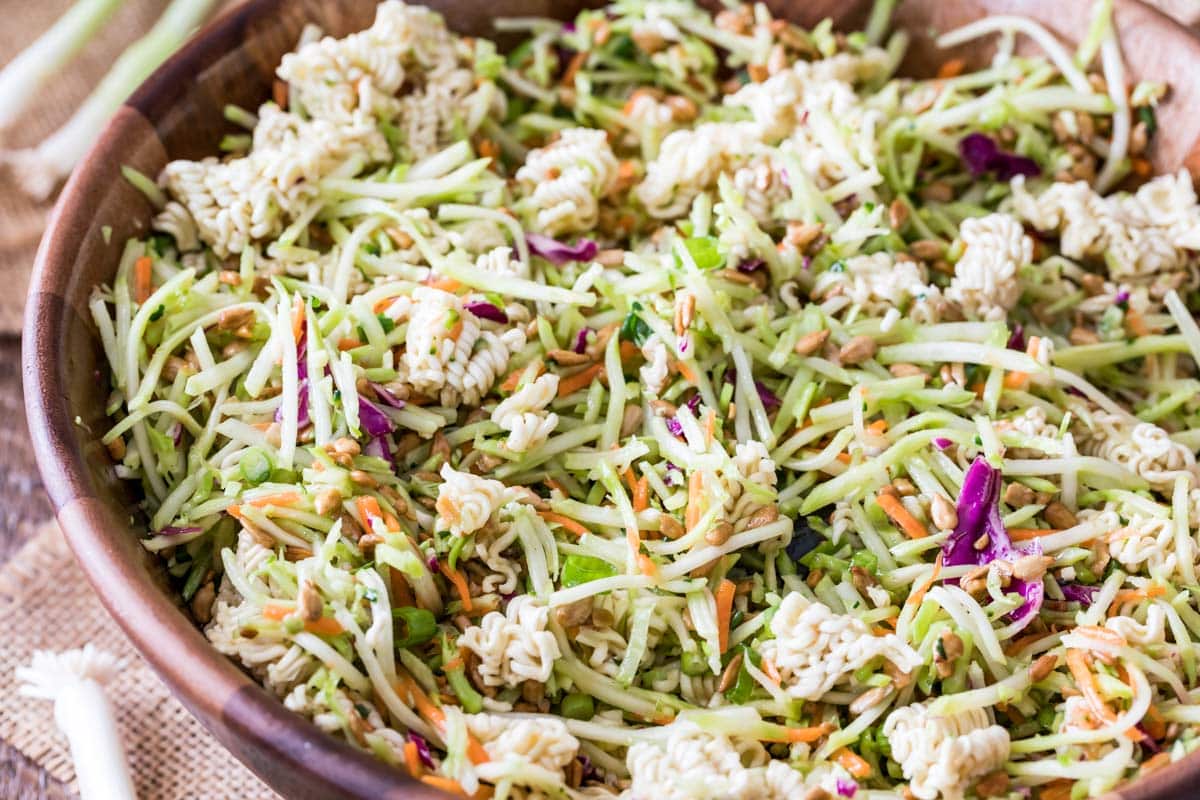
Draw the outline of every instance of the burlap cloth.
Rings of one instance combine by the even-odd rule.
[[[125,660],[126,668],[109,688],[138,795],[145,800],[195,800],[204,799],[269,800],[277,797],[219,744],[168,691],[103,608],[76,564],[56,524],[45,525],[0,571],[0,620],[6,620],[0,640],[0,738],[17,749],[52,776],[74,790],[74,773],[66,740],[55,728],[51,703],[19,696],[14,670],[29,663],[34,650],[70,650],[89,642]]]
[[[38,102],[26,112],[26,117],[8,131],[0,131],[0,147],[13,148],[36,144],[66,121],[124,48],[151,27],[167,4],[166,0],[127,0],[74,61],[44,89]],[[34,256],[52,201],[37,203],[30,200],[14,185],[6,171],[0,171],[0,287],[0,335],[20,332],[25,297]],[[76,0],[0,0],[0,65],[5,64],[53,23]],[[232,3],[217,3],[218,8]]]

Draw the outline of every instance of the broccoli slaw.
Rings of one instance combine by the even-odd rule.
[[[229,106],[221,156],[169,163],[156,180],[126,170],[157,210],[150,235],[126,242],[113,285],[95,289],[89,304],[111,372],[109,450],[118,476],[142,487],[147,549],[159,555],[208,638],[298,714],[430,785],[464,796],[605,798],[1078,797],[1097,795],[1196,749],[1200,498],[1197,304],[1200,209],[1189,174],[1153,176],[1147,156],[1165,84],[1128,85],[1110,2],[1096,2],[1084,42],[1073,52],[1031,19],[992,16],[939,36],[940,48],[996,40],[996,56],[977,72],[950,58],[932,79],[897,77],[908,41],[879,1],[864,32],[798,27],[754,4],[711,14],[684,0],[622,0],[571,20],[499,19],[497,30],[523,37],[512,51],[452,33],[434,11],[386,0],[370,28],[338,40],[309,28],[280,65],[273,99],[255,111]],[[1019,55],[1017,37],[1031,38],[1042,54]]]

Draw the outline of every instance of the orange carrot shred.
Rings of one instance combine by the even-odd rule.
[[[605,372],[603,364],[597,363],[571,375],[560,379],[557,394],[559,398],[565,397],[588,386],[593,380],[604,379]]]
[[[364,343],[353,337],[342,337],[337,343],[337,347],[339,351],[348,351],[363,346]]]
[[[335,636],[345,631],[338,621],[331,617],[322,617],[315,621],[306,621],[303,626],[307,632],[325,636]],[[272,603],[263,606],[262,613],[265,618],[275,621],[282,621],[294,612],[294,608],[284,605]]]
[[[787,728],[786,741],[790,743],[812,743],[834,730],[834,726],[830,723],[823,723],[819,725],[800,728]]]
[[[933,586],[941,572],[943,561],[942,553],[939,551],[935,560],[933,569],[926,581],[910,594],[905,603],[906,606],[913,605],[920,605],[929,589]]]
[[[147,256],[142,256],[135,261],[134,270],[134,279],[135,299],[138,304],[146,303],[152,293],[152,276],[153,260]]]
[[[867,429],[879,434],[883,434],[888,430],[889,426],[885,419],[879,419],[867,426]]]
[[[1151,332],[1140,314],[1132,309],[1128,309],[1125,314],[1125,320],[1130,331],[1140,337],[1148,336]]]
[[[1110,723],[1116,719],[1116,714],[1104,700],[1096,677],[1088,665],[1083,651],[1073,648],[1068,648],[1066,652],[1066,662],[1075,681],[1088,704],[1089,709],[1101,719]]]
[[[648,478],[644,476],[633,484],[633,498],[632,500],[634,512],[638,512],[646,510],[649,506],[649,487]]]
[[[457,593],[462,601],[463,609],[468,612],[472,610],[472,599],[470,595],[468,584],[464,575],[459,571],[451,568],[447,561],[439,559],[437,563],[438,568],[447,579],[453,584]]]
[[[250,500],[246,500],[245,504],[258,508],[262,508],[267,506],[284,507],[291,507],[299,504],[302,500],[301,494],[294,492],[285,492],[260,496]]]
[[[677,368],[681,376],[692,385],[698,384],[698,378],[690,366],[685,361],[679,361],[677,364]]]
[[[1003,387],[1015,390],[1023,390],[1028,386],[1030,377],[1027,373],[1020,371],[1013,371],[1006,374],[1003,381]]]
[[[960,58],[952,58],[942,63],[937,70],[937,78],[945,80],[956,77],[962,73],[966,65],[964,60]]]
[[[455,780],[438,775],[430,774],[420,776],[420,780],[426,784],[459,797],[470,797],[462,786]]]
[[[726,578],[722,580],[717,589],[715,596],[716,602],[717,624],[719,635],[719,649],[722,654],[727,651],[732,613],[732,609],[736,586],[732,581]]]
[[[1024,541],[1061,532],[1061,529],[1013,528],[1008,531],[1013,541]]]
[[[924,538],[929,535],[927,529],[917,518],[913,516],[895,495],[887,493],[881,493],[876,496],[877,502],[891,520],[895,523],[912,539]]]
[[[293,301],[292,322],[292,330],[295,341],[298,345],[304,333],[305,323],[305,310],[306,306],[303,298],[300,294],[296,294]]]
[[[872,770],[869,763],[859,756],[851,751],[847,748],[843,747],[836,751],[833,755],[833,760],[843,767],[855,778],[864,778],[870,775]]]
[[[452,278],[431,275],[424,283],[429,287],[452,293],[456,292],[463,285],[456,280]]]
[[[590,533],[589,529],[580,523],[563,515],[554,512],[546,511],[537,511],[538,515],[547,522],[557,524],[567,530],[580,536]]]
[[[404,753],[406,764],[411,775],[419,778],[423,773],[423,767],[419,756],[419,752],[415,741],[407,740],[404,746]]]
[[[619,348],[619,352],[622,362],[627,362],[635,359],[641,357],[641,350],[632,342],[627,340],[620,342]]]

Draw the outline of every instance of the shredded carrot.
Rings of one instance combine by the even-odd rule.
[[[1006,374],[1003,381],[1003,387],[1015,390],[1023,390],[1028,386],[1030,377],[1028,373],[1021,371],[1013,371]]]
[[[135,298],[138,304],[146,303],[152,293],[152,274],[153,260],[147,256],[142,256],[135,261],[134,270],[134,278]]]
[[[452,293],[456,292],[463,285],[455,279],[447,277],[431,275],[424,283],[429,287]]]
[[[1003,651],[1005,655],[1011,657],[1018,653],[1028,645],[1042,638],[1046,635],[1043,631],[1039,633],[1032,633],[1024,635],[1012,641],[1005,647]]]
[[[498,158],[500,151],[498,145],[492,139],[484,138],[479,141],[477,149],[480,156],[492,159],[494,161]]]
[[[635,359],[641,357],[641,350],[632,342],[627,340],[619,343],[619,352],[622,362],[627,362]]]
[[[559,492],[564,495],[568,495],[569,494],[560,482],[552,478],[545,478],[543,482],[548,488]]]
[[[1008,530],[1010,537],[1013,541],[1025,541],[1053,534],[1062,532],[1062,529],[1012,528]]]
[[[1072,794],[1074,783],[1073,781],[1059,779],[1039,787],[1037,796],[1039,800],[1069,800]]]
[[[964,59],[958,58],[952,58],[942,63],[937,70],[937,78],[945,80],[956,77],[962,73],[966,65]]]
[[[927,537],[929,533],[923,524],[907,510],[901,501],[895,495],[887,493],[879,493],[876,497],[877,502],[891,520],[901,528],[909,538],[915,539]]]
[[[1104,721],[1110,723],[1116,719],[1116,713],[1106,704],[1095,676],[1088,664],[1083,651],[1073,648],[1068,648],[1066,652],[1066,661],[1072,675],[1088,704],[1090,710]]]
[[[604,365],[597,363],[571,375],[560,379],[557,394],[559,398],[565,397],[588,386],[594,380],[603,380],[605,372]]]
[[[940,574],[943,563],[943,557],[941,552],[939,551],[935,560],[933,570],[925,582],[912,592],[905,602],[905,606],[914,605],[920,605],[929,589],[932,587]]]
[[[331,617],[324,616],[317,620],[312,622],[305,622],[304,626],[306,631],[319,635],[326,636],[335,636],[342,633],[344,630],[340,623],[335,619]]]
[[[411,740],[407,740],[404,746],[404,753],[406,764],[411,775],[419,778],[423,773],[423,766],[420,760],[419,753],[416,743]]]
[[[649,485],[647,476],[643,476],[642,478],[634,483],[632,504],[635,512],[640,512],[646,510],[649,506]]]
[[[384,512],[376,499],[372,496],[366,495],[355,499],[356,506],[363,521],[369,526],[371,518],[376,517],[382,519],[388,531],[398,531],[401,527],[398,520],[390,514]]]
[[[1134,173],[1140,177],[1147,178],[1152,174],[1153,170],[1151,162],[1147,159],[1142,157],[1135,157],[1131,159],[1131,166]]]
[[[510,393],[514,391],[525,372],[526,368],[522,367],[511,372],[500,385],[502,391]],[[539,363],[535,369],[534,377],[540,376],[545,371],[543,366]]]
[[[568,63],[561,80],[561,85],[565,87],[572,87],[575,82],[575,76],[583,65],[586,60],[588,53],[585,51],[580,51],[575,54]]]
[[[342,337],[337,343],[338,350],[343,352],[355,349],[364,345],[364,343],[353,337]]]
[[[429,774],[420,776],[420,780],[426,784],[460,797],[468,797],[470,796],[460,784],[455,780],[438,775]]]
[[[632,467],[631,465],[624,470],[621,476],[625,483],[631,493],[635,491],[635,487],[636,481]],[[618,449],[617,443],[614,443],[610,449]]]
[[[468,612],[472,610],[472,600],[466,578],[460,571],[451,568],[447,560],[439,559],[437,562],[437,566],[440,572],[452,583],[462,602],[464,610]]]
[[[284,492],[273,494],[260,496],[250,500],[246,500],[245,504],[258,508],[270,506],[281,507],[292,507],[302,503],[302,498],[300,494],[295,492]]]
[[[859,756],[848,749],[844,747],[833,753],[833,760],[845,769],[855,778],[864,778],[870,775],[872,771],[869,763]]]
[[[836,729],[831,723],[826,722],[819,725],[800,728],[787,728],[785,736],[786,741],[790,743],[812,743]]]
[[[845,452],[837,453],[836,460],[842,463],[849,465],[852,461],[850,454]]]
[[[448,332],[448,338],[455,340],[457,340],[461,334],[464,328],[464,325],[460,318]]]
[[[715,594],[717,621],[719,636],[719,649],[722,654],[727,651],[732,613],[732,609],[736,586],[732,581],[726,578],[721,581]]]
[[[1110,616],[1114,608],[1122,605],[1162,596],[1166,595],[1166,590],[1164,586],[1156,584],[1152,584],[1143,589],[1129,589],[1118,591],[1114,597],[1113,603],[1110,607]]]
[[[415,600],[411,590],[403,574],[397,569],[391,568],[389,571],[389,581],[393,604],[394,606],[403,607],[410,607],[415,605]]]
[[[687,363],[683,361],[677,361],[677,368],[681,376],[692,385],[698,384],[698,378],[695,373]]]
[[[703,493],[704,484],[703,473],[698,470],[689,475],[688,492],[688,500],[685,515],[685,530],[689,532],[694,528],[706,509],[707,503]]]
[[[546,511],[537,511],[538,515],[547,522],[557,524],[567,530],[580,536],[590,533],[589,529],[580,523],[563,515],[554,512]]]
[[[1167,733],[1167,722],[1155,705],[1151,705],[1141,723],[1149,735],[1154,739],[1159,740],[1165,737]]]
[[[445,724],[445,713],[432,700],[415,680],[405,672],[398,671],[399,687],[408,697],[409,703],[417,712],[421,716],[440,730],[444,730]],[[474,735],[468,732],[467,755],[475,765],[488,762],[490,758]]]
[[[373,313],[378,314],[384,313],[397,299],[395,296],[391,296],[382,298],[374,303],[372,310]]]
[[[879,419],[867,426],[867,429],[879,434],[886,433],[889,427],[886,419]]]
[[[711,409],[709,409],[705,421],[705,429],[706,445],[712,445],[715,435],[716,413]]]
[[[335,636],[345,631],[337,620],[331,617],[322,617],[315,621],[305,621],[304,626],[305,630],[318,635],[329,636]],[[263,606],[262,613],[265,618],[275,621],[282,621],[296,610],[292,607],[273,603]]]
[[[292,322],[292,330],[295,341],[298,345],[304,333],[305,325],[305,310],[306,306],[303,298],[300,294],[296,294],[293,301]]]
[[[637,557],[637,561],[640,572],[647,576],[654,577],[658,572],[656,563],[646,554],[639,553]]]
[[[1125,315],[1125,319],[1127,326],[1131,332],[1140,337],[1149,336],[1151,332],[1140,314],[1135,310],[1131,308],[1126,311]]]

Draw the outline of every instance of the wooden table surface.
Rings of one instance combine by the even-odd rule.
[[[14,336],[2,336],[0,342],[0,468],[0,563],[6,562],[51,514],[51,506],[45,495],[29,443],[21,389],[20,356],[20,339]],[[0,797],[4,800],[59,800],[72,796],[59,784],[14,750],[0,742]]]

